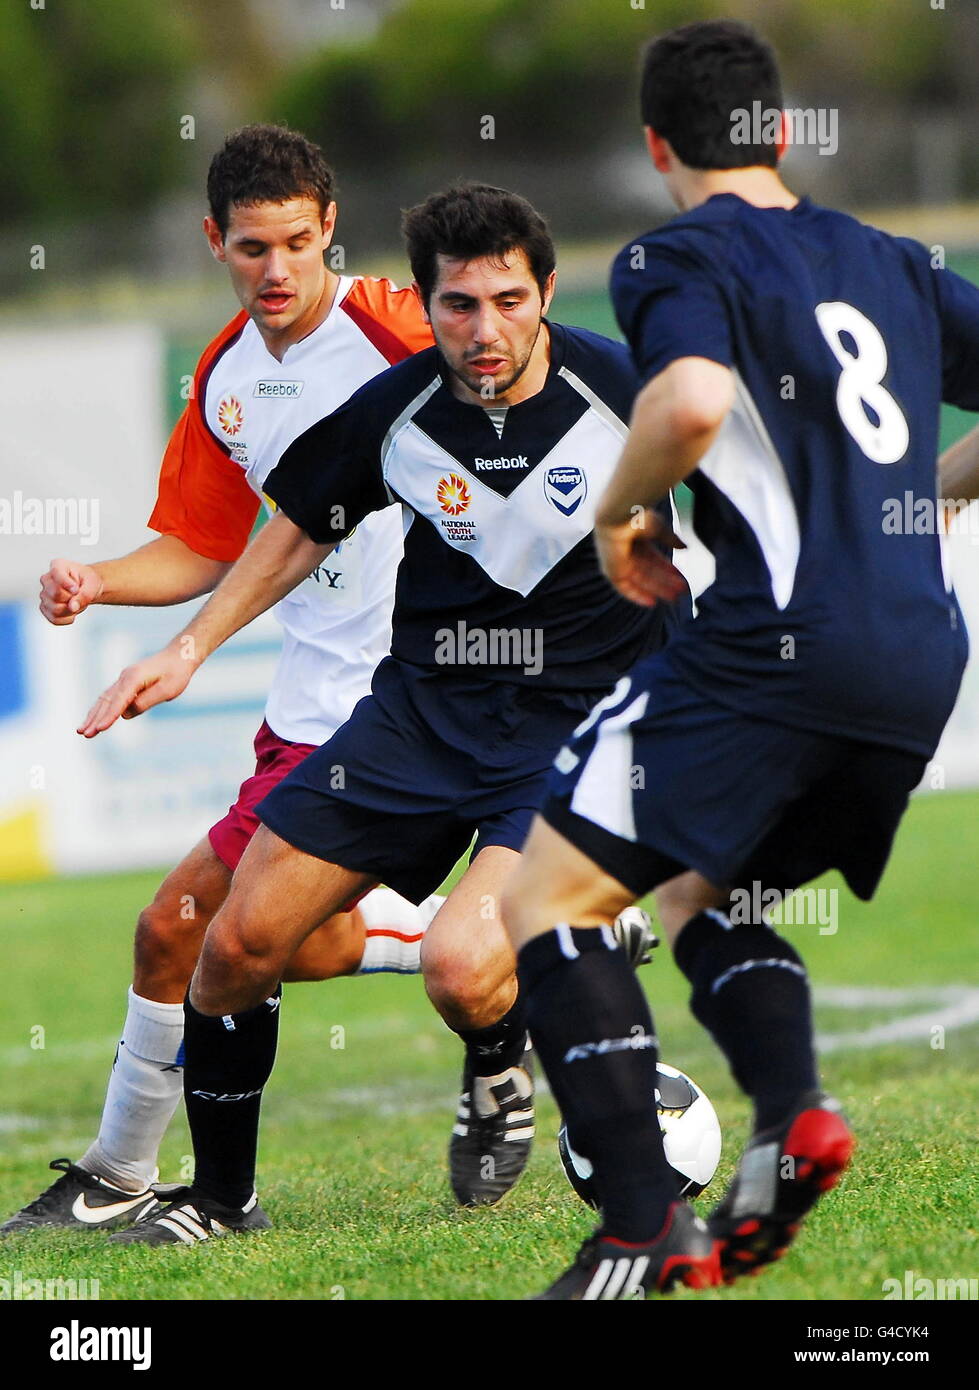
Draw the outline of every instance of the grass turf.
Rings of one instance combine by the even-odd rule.
[[[260,1157],[260,1193],[275,1229],[260,1236],[190,1248],[113,1248],[102,1234],[52,1230],[0,1242],[0,1277],[98,1279],[102,1299],[506,1299],[533,1293],[562,1269],[594,1221],[567,1187],[556,1156],[557,1115],[548,1096],[541,1099],[538,1142],[526,1176],[499,1208],[470,1212],[456,1209],[446,1184],[445,1149],[454,1111],[460,1061],[458,1043],[431,1011],[418,978],[374,977],[287,988],[278,1063],[266,1095]],[[762,1276],[716,1292],[676,1294],[678,1300],[873,1300],[882,1298],[882,1282],[911,1270],[933,1279],[978,1277],[975,1139],[979,1092],[979,1025],[882,1047],[837,1050],[824,1059],[824,1080],[846,1105],[861,1144],[852,1170],[812,1216],[790,1256]],[[7,986],[0,1036],[0,1211],[12,1212],[48,1184],[47,1160],[80,1154],[94,1133],[124,1006],[132,925],[159,876],[131,875],[0,886],[0,907]],[[975,838],[979,793],[944,793],[914,800],[877,900],[859,905],[832,876],[822,886],[840,889],[836,934],[801,925],[786,930],[807,959],[815,984],[909,987],[979,985],[975,963],[974,906],[979,894]],[[686,987],[663,950],[642,975],[653,1002],[665,1060],[690,1072],[713,1098],[725,1134],[721,1169],[699,1206],[708,1207],[732,1169],[747,1122],[747,1110],[718,1054],[685,1009]],[[821,1031],[855,1031],[897,1014],[942,1008],[936,1003],[816,1009]],[[190,1144],[180,1116],[165,1141],[160,1163],[164,1181],[188,1176]]]

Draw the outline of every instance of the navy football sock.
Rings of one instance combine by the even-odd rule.
[[[457,1030],[466,1047],[467,1057],[474,1075],[486,1077],[498,1075],[511,1067],[520,1065],[524,1057],[527,1029],[526,1011],[522,992],[518,992],[516,999],[507,1012],[495,1023],[479,1030]]]
[[[669,1204],[677,1198],[677,1180],[665,1157],[655,1103],[657,1044],[647,1000],[623,951],[615,945],[610,929],[559,927],[525,944],[518,957],[518,975],[526,995],[530,1034],[568,1128],[571,1144],[592,1162],[601,1202],[604,1232],[621,1240],[638,1243],[653,1239],[662,1229]]]
[[[281,986],[271,998],[251,1010],[221,1018],[200,1014],[190,1002],[189,995],[185,1001],[184,1068],[184,1095],[196,1162],[193,1186],[202,1195],[230,1207],[243,1207],[254,1192],[261,1093],[273,1067],[276,1052]]]
[[[729,1062],[733,1076],[755,1105],[755,1130],[768,1128],[783,1119],[801,1092],[818,1088],[809,985],[805,967],[794,948],[773,930],[760,924],[731,925],[723,912],[704,911],[692,918],[679,933],[674,948],[676,963],[693,986],[690,1005],[695,1017],[706,1027]]]

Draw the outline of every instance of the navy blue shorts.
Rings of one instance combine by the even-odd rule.
[[[840,870],[854,893],[867,900],[873,895],[887,861],[898,824],[927,764],[921,756],[879,745],[816,733],[753,718],[707,699],[672,670],[667,651],[648,659],[594,710],[589,726],[559,752],[541,811],[545,821],[638,897],[685,870],[695,870],[720,888],[759,885],[788,892],[833,867]]]
[[[545,791],[549,767],[558,748],[588,713],[595,695],[542,691],[536,687],[412,667],[388,656],[376,670],[370,695],[361,700],[336,734],[289,773],[255,808],[260,821],[291,845],[311,855],[376,877],[416,903],[438,888],[476,836],[471,858],[489,844],[520,850]]]

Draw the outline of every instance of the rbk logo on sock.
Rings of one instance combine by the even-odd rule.
[[[195,1089],[191,1094],[204,1100],[227,1102],[237,1102],[261,1095],[261,1088],[251,1090],[238,1093],[220,1093]]]
[[[618,1052],[643,1050],[658,1047],[658,1038],[652,1034],[641,1031],[630,1036],[584,1043],[573,1046],[566,1052],[563,1059],[565,1063]]]

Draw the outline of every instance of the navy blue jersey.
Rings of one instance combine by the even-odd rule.
[[[595,511],[621,452],[638,380],[627,349],[593,333],[551,324],[551,364],[541,392],[507,409],[500,434],[486,408],[458,400],[447,383],[445,362],[435,347],[420,353],[366,383],[345,405],[294,440],[266,481],[265,490],[286,515],[314,539],[326,543],[390,502],[402,502],[406,517],[405,553],[397,579],[391,652],[397,659],[425,668],[477,667],[483,677],[556,689],[602,690],[661,640],[663,617],[620,598],[599,571],[592,535]]]
[[[733,194],[722,194],[624,248],[612,267],[612,291],[616,312],[644,379],[684,356],[708,358],[734,370],[737,398],[716,442],[689,480],[695,498],[694,527],[716,559],[716,581],[698,601],[699,615],[671,643],[672,663],[692,684],[722,703],[790,725],[881,743],[930,756],[954,703],[968,651],[964,623],[946,576],[936,499],[939,402],[979,410],[979,290],[950,272],[934,268],[925,249],[803,200],[792,210],[754,207]]]

